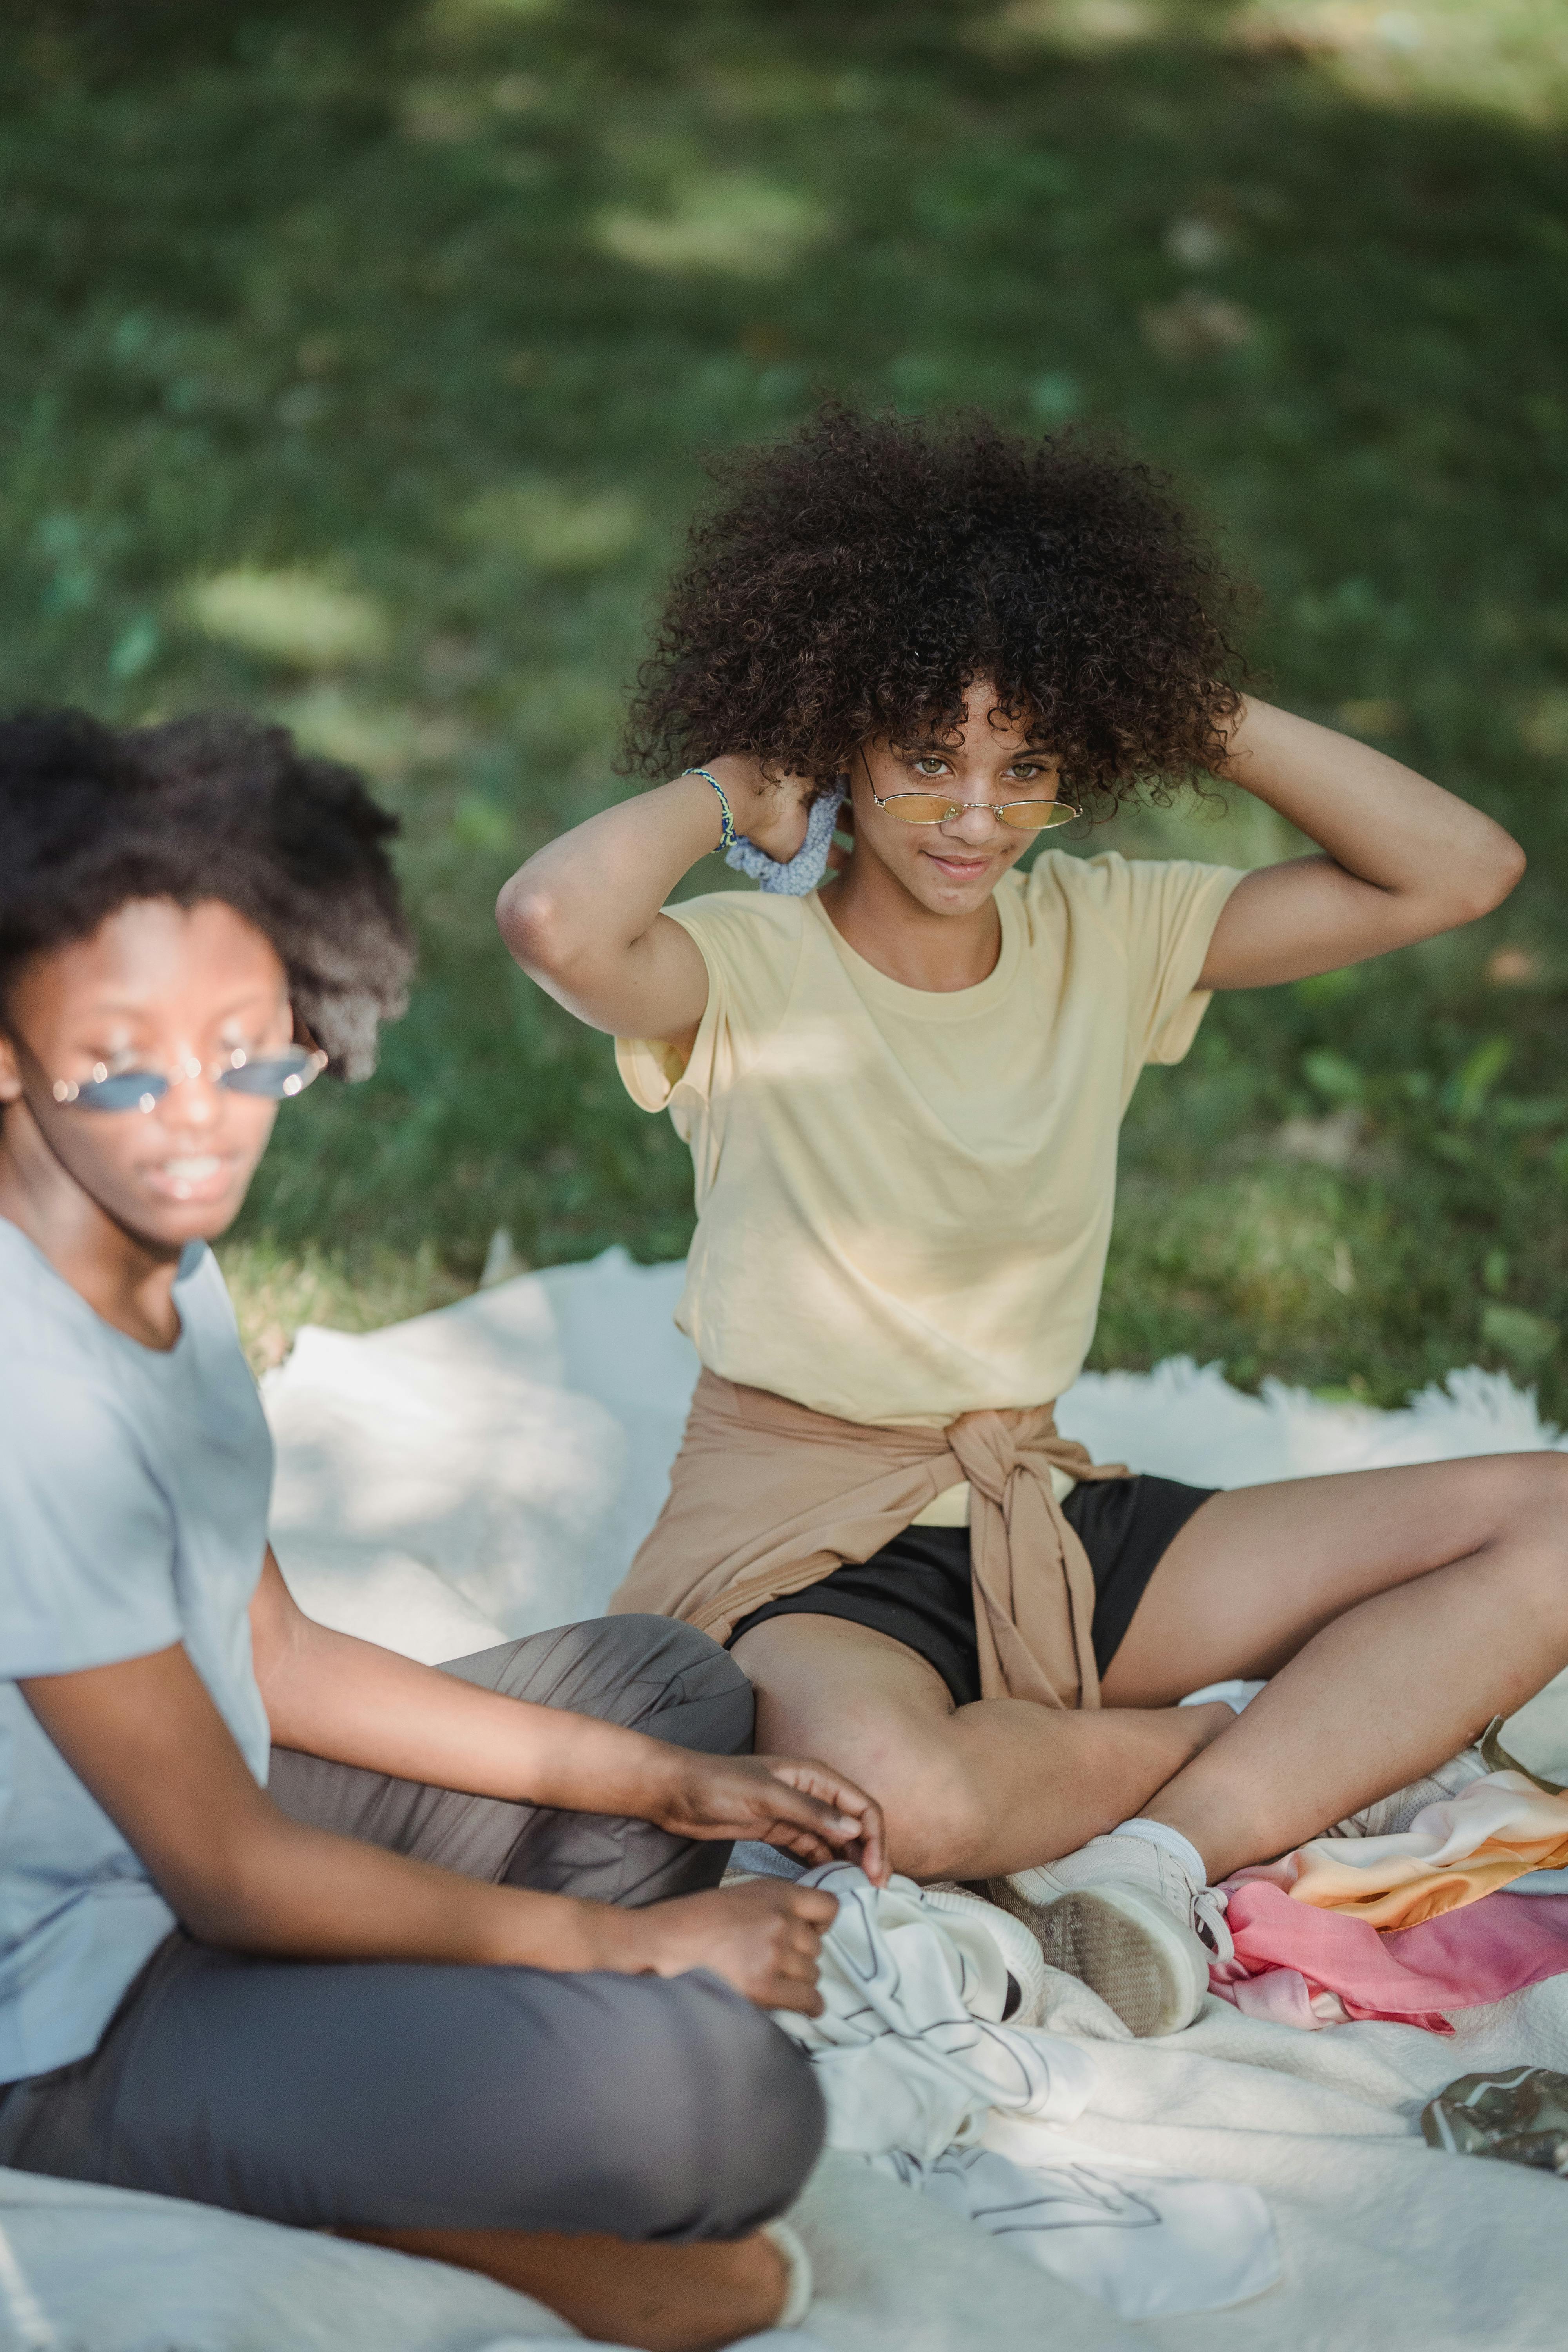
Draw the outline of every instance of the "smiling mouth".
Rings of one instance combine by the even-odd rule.
[[[153,1189],[179,1201],[216,1197],[228,1189],[233,1174],[235,1161],[226,1155],[205,1154],[174,1157],[151,1166],[144,1172]]]
[[[924,853],[931,862],[946,868],[956,875],[971,875],[981,871],[993,862],[994,853],[967,856],[942,852],[932,849]]]

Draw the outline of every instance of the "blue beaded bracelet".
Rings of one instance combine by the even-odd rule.
[[[720,844],[716,845],[715,854],[730,851],[739,837],[735,828],[730,805],[722,786],[710,772],[698,768],[690,768],[681,773],[700,777],[708,782],[717,795],[721,812],[722,831]]]

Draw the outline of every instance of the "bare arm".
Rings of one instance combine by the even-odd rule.
[[[1322,847],[1325,856],[1290,860],[1250,875],[1236,888],[1217,923],[1199,986],[1207,989],[1241,988],[1291,981],[1359,961],[1476,919],[1501,903],[1524,871],[1524,853],[1500,826],[1465,802],[1373,748],[1258,701],[1248,700],[1230,732],[1228,755],[1215,773],[1258,795]]]
[[[276,1744],[431,1785],[566,1810],[626,1815],[696,1839],[754,1839],[784,1846],[813,1864],[850,1851],[879,1884],[887,1873],[880,1809],[864,1792],[825,1766],[805,1759],[712,1756],[682,1748],[626,1727],[488,1691],[376,1645],[322,1627],[299,1611],[269,1549],[250,1612],[256,1672]]]
[[[604,811],[536,853],[503,887],[496,909],[502,938],[519,965],[586,1024],[617,1035],[678,1040],[689,1045],[707,1005],[707,973],[700,953],[686,932],[659,911],[678,881],[721,840],[721,816],[717,795],[702,777],[688,775]],[[805,787],[797,779],[769,786],[756,761],[726,755],[708,762],[730,801],[735,828],[777,857],[789,858],[800,846],[805,833]]]
[[[47,1735],[137,1853],[178,1918],[199,1939],[228,1948],[294,1958],[483,1963],[671,1975],[709,1966],[761,2005],[818,2011],[815,1984],[820,1933],[837,1907],[816,1891],[766,1882],[631,1910],[479,1882],[289,1820],[258,1787],[181,1644],[144,1657],[68,1675],[28,1679],[19,1686]]]

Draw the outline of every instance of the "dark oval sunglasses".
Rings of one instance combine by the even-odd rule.
[[[275,1053],[253,1058],[240,1048],[207,1071],[214,1083],[232,1093],[274,1100],[291,1098],[311,1085],[329,1061],[326,1052],[293,1044]],[[83,1081],[55,1080],[50,1090],[59,1104],[103,1112],[150,1111],[174,1086],[199,1074],[204,1066],[196,1062],[173,1075],[146,1068],[110,1073],[102,1063],[96,1066],[92,1077]]]

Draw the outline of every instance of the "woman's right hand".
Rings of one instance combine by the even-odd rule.
[[[765,777],[761,761],[748,755],[728,754],[703,763],[708,772],[719,781],[729,802],[735,830],[780,863],[786,863],[798,853],[805,840],[810,802],[816,786],[813,778],[791,774],[773,781]]]
[[[822,1935],[837,1916],[837,1899],[822,1891],[768,1878],[731,1887],[673,1899],[640,1910],[609,1915],[627,1934],[621,1952],[605,1964],[626,1971],[674,1977],[696,1969],[708,1969],[763,2010],[786,2009],[818,2016],[824,2004],[816,1989]]]

